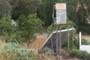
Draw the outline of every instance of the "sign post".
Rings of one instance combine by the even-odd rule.
[[[56,53],[58,53],[60,47],[61,50],[61,48],[61,28],[60,31],[60,41],[59,41],[59,36],[58,31],[59,26],[62,25],[66,24],[67,20],[66,9],[66,3],[56,3],[54,6],[55,10],[54,8],[55,12],[53,11],[54,12],[53,16],[54,20],[54,24],[57,25],[57,33],[56,37],[57,35],[56,44]],[[60,43],[58,45],[58,41],[59,43],[60,42]],[[54,15],[55,15],[55,16],[54,17]]]
[[[56,11],[56,18],[54,22],[54,23],[58,25],[65,24],[66,24],[67,19],[66,12],[66,3],[56,3],[55,7]]]

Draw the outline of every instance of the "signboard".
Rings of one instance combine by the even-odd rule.
[[[66,24],[67,19],[66,12],[66,3],[56,3],[55,7],[56,11],[56,17],[55,24]]]
[[[90,53],[90,44],[88,45],[83,45],[82,42],[82,35],[80,31],[79,34],[79,41],[80,39],[79,43],[79,47],[81,51],[85,51],[89,53]]]

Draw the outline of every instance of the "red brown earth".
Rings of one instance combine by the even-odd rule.
[[[29,47],[35,49],[36,50],[40,50],[43,45],[45,42],[47,38],[47,34],[42,34],[44,35],[40,35],[36,37],[36,40],[32,41],[34,42],[31,42]]]

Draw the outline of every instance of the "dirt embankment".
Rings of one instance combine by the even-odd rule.
[[[38,50],[42,47],[45,42],[47,38],[47,34],[42,34],[44,35],[37,35],[36,40],[34,40],[34,41],[30,43],[29,47],[33,48],[37,50]]]

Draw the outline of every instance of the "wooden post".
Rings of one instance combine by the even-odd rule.
[[[56,32],[57,30],[56,37],[56,52],[58,55],[59,49],[58,43],[59,39],[58,36],[59,38],[58,33],[58,27],[57,25],[57,29]]]
[[[69,28],[68,31],[68,52],[69,50],[69,43],[70,45],[69,41],[70,43],[69,36]]]
[[[61,49],[61,29],[60,30],[60,44],[59,41],[59,37],[58,30],[58,26],[66,24],[67,20],[66,7],[66,3],[56,3],[54,6],[54,7],[56,11],[56,15],[55,13],[56,16],[54,18],[54,14],[52,16],[55,21],[54,22],[55,25],[57,25],[57,29],[56,32],[57,30],[56,37],[56,53],[60,52],[59,51],[59,47]],[[54,13],[54,11],[52,12]],[[60,46],[59,46],[59,45],[60,45]]]
[[[79,33],[79,48],[80,48],[82,44],[81,43],[82,38],[81,33],[80,31]]]

